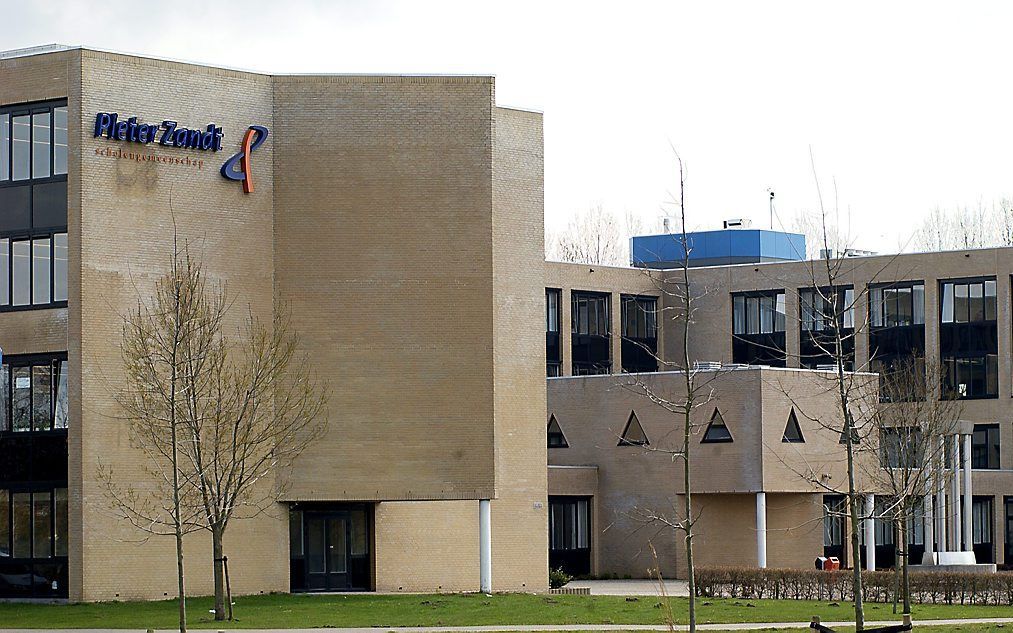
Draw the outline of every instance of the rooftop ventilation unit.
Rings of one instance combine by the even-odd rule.
[[[818,371],[836,371],[837,367],[836,364],[817,364],[816,369]]]
[[[722,369],[731,370],[735,370],[748,369],[749,365],[745,363],[726,363],[722,365]]]
[[[694,370],[699,371],[719,371],[722,367],[722,363],[715,361],[694,361],[693,366]]]
[[[744,218],[731,218],[723,221],[723,229],[745,229],[751,227],[751,220]]]

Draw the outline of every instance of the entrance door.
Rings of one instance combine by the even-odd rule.
[[[296,504],[290,511],[291,557],[291,586],[293,591],[334,591],[365,590],[370,588],[369,527],[369,509],[365,506],[346,504]]]
[[[344,516],[313,513],[306,513],[307,586],[309,590],[339,590],[348,588],[347,569],[349,554],[348,523]]]

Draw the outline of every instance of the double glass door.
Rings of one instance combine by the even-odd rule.
[[[293,508],[290,514],[292,591],[341,591],[370,589],[368,509],[361,506],[344,508],[336,504],[329,508]]]

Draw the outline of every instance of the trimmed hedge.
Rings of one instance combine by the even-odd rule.
[[[849,601],[853,599],[851,570],[831,571],[792,569],[768,569],[728,567],[710,567],[696,569],[696,592],[698,596],[767,599],[828,600]],[[998,572],[994,574],[982,574],[939,572],[910,572],[911,600],[915,603],[964,604],[1013,606],[1013,572]],[[863,593],[865,601],[887,603],[893,601],[896,578],[894,571],[863,572]]]

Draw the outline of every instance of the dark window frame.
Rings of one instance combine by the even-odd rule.
[[[893,282],[868,284],[868,308],[867,313],[869,329],[879,331],[902,327],[925,327],[925,280],[907,280]],[[910,309],[911,323],[876,324],[873,296],[875,292],[882,292],[889,290],[897,291],[910,290]],[[916,320],[917,311],[914,296],[916,287],[921,287],[922,301],[920,322]],[[889,305],[886,299],[879,299],[881,307],[879,312],[880,320],[889,321],[888,312],[885,307]]]
[[[0,427],[0,436],[15,436],[19,437],[48,435],[53,436],[66,435],[71,424],[69,402],[69,368],[68,353],[13,355],[4,355],[0,367],[0,380],[6,380],[6,385],[0,385],[0,407],[5,408],[1,413],[6,417],[0,417],[0,424],[6,424],[8,428]],[[38,430],[34,429],[34,418],[30,419],[30,427],[26,430],[15,430],[13,414],[14,408],[14,368],[50,366],[49,424],[47,429]],[[56,415],[58,403],[58,381],[55,369],[56,363],[60,363],[68,379],[66,427],[56,427]],[[29,368],[29,375],[33,382],[29,385],[30,399],[34,396],[35,391],[33,373]],[[34,402],[30,402],[30,417],[34,415]],[[6,373],[1,369],[6,368]]]
[[[998,318],[998,288],[997,277],[993,275],[943,279],[938,282],[939,311],[938,318],[941,326],[952,325],[962,325],[972,323],[995,323]],[[982,284],[982,313],[985,318],[981,319],[970,319],[972,311],[970,293],[967,298],[968,304],[967,309],[968,319],[964,321],[957,321],[956,286],[968,286]],[[947,285],[954,286],[951,309],[952,315],[949,321],[944,320],[946,307],[945,303],[946,289]],[[993,317],[988,319],[988,297],[985,293],[989,281],[994,285],[996,294],[992,297]]]
[[[56,280],[56,237],[62,235],[67,241],[66,252],[65,277],[68,295],[70,278],[69,263],[69,235],[66,228],[55,231],[51,229],[0,233],[0,241],[7,241],[7,292],[6,305],[0,303],[0,313],[63,308],[68,306],[68,299],[55,300]],[[14,246],[15,242],[28,242],[29,246],[29,303],[24,305],[13,305],[14,297]],[[34,275],[35,265],[34,242],[42,239],[49,239],[49,301],[44,303],[34,303]]]
[[[55,128],[55,109],[68,107],[67,99],[59,99],[0,106],[0,116],[8,115],[8,171],[6,179],[0,179],[0,188],[13,187],[67,181],[67,173],[55,174],[56,159]],[[31,116],[37,114],[48,113],[50,117],[49,132],[49,176],[35,179],[32,175],[34,160],[34,142],[32,138],[33,129],[30,129],[28,142],[30,146],[28,168],[29,177],[25,179],[13,180],[14,159],[13,118],[21,116],[29,116],[29,125],[33,126]],[[69,146],[70,142],[69,129],[69,109],[68,112],[68,168],[69,166]]]
[[[974,424],[972,436],[971,466],[973,470],[997,470],[1001,468],[1001,429],[998,423],[989,424]],[[976,442],[979,432],[983,433],[985,437],[983,443]],[[992,455],[991,446],[995,446],[994,457],[994,465],[991,459]],[[991,438],[994,434],[994,445]],[[983,461],[985,465],[980,465]]]

